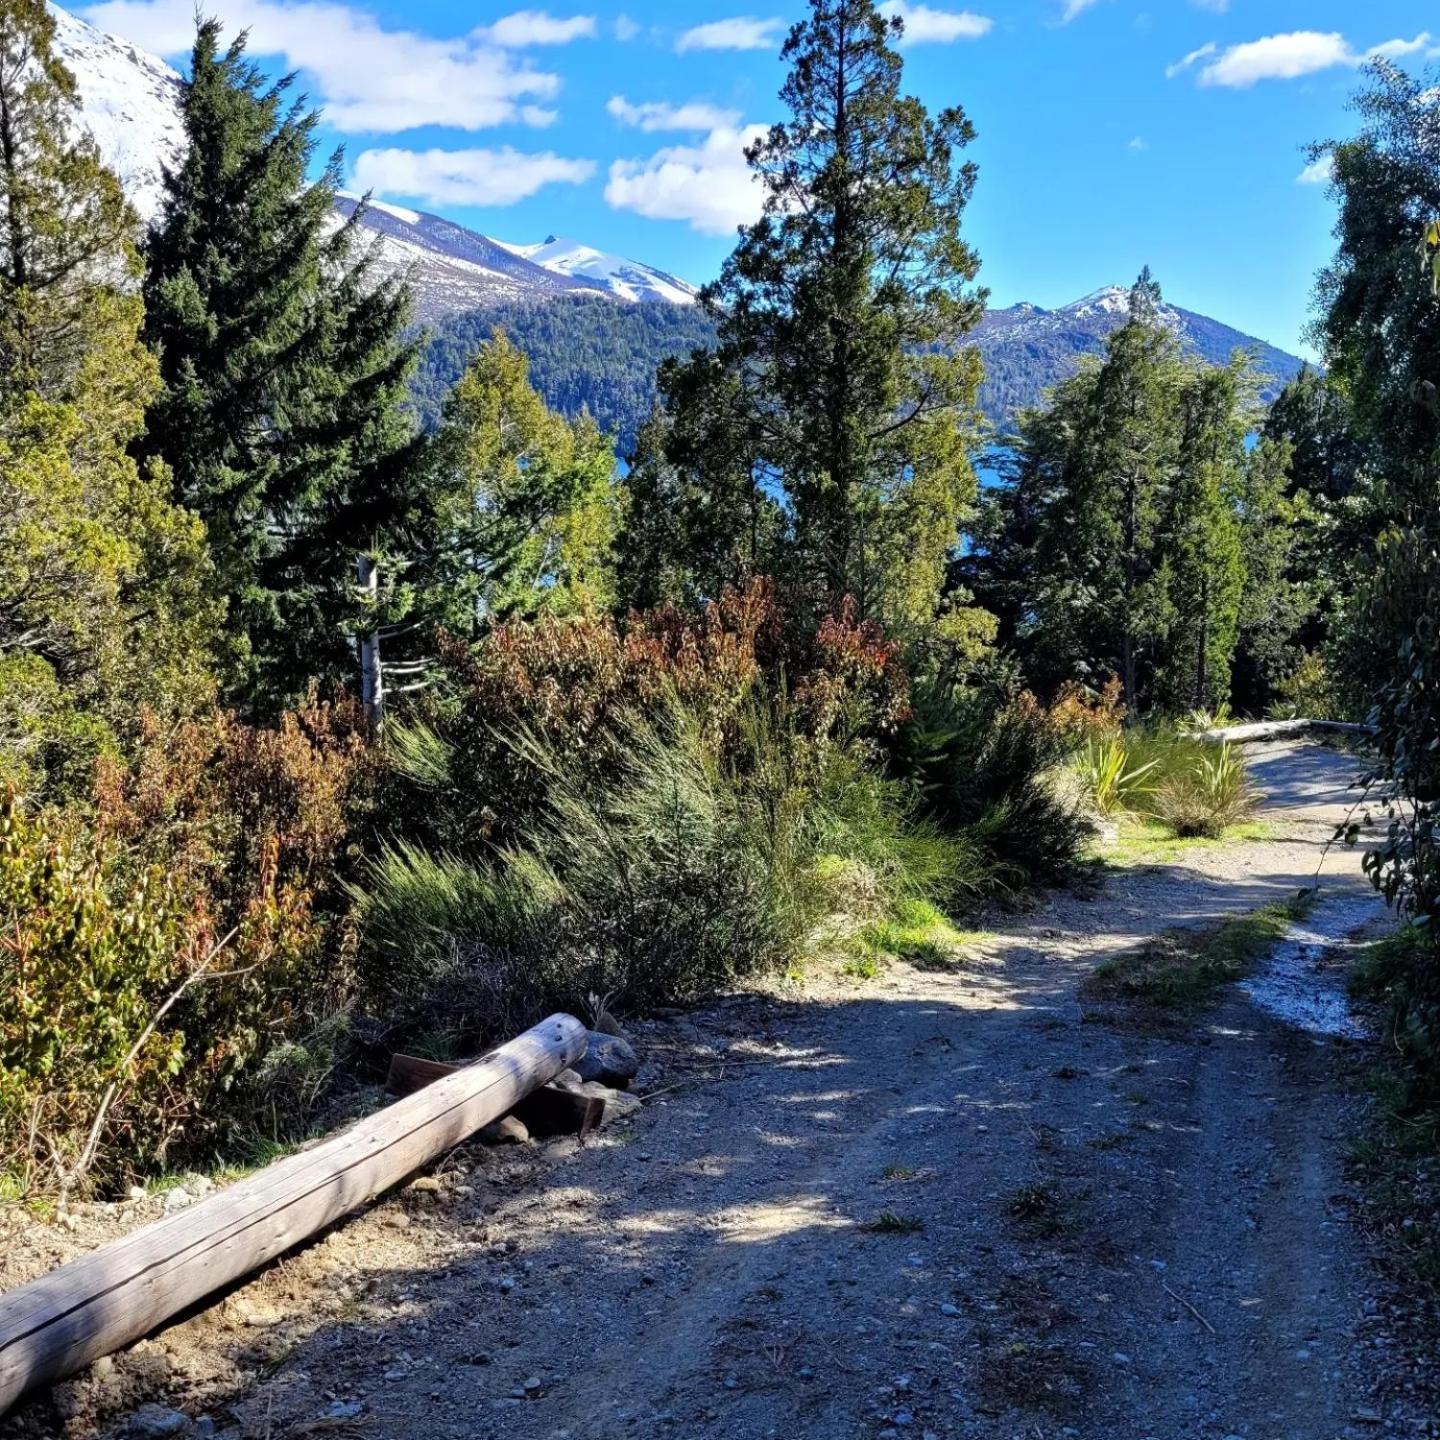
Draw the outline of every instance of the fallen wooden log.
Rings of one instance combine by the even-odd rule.
[[[1374,727],[1358,723],[1300,718],[1301,719],[1254,722],[1199,731],[1192,737],[1207,743],[1221,744],[1273,739],[1315,731],[1362,736],[1374,734]]]
[[[392,1186],[499,1116],[578,1059],[586,1045],[586,1028],[572,1016],[556,1014],[472,1064],[458,1068],[314,1148],[283,1159],[180,1212],[144,1227],[0,1297],[0,1415],[27,1389],[60,1378],[141,1337],[175,1314],[269,1261]]]
[[[517,1103],[513,1112],[530,1134],[540,1137],[576,1134],[584,1136],[604,1122],[606,1106],[602,1099],[579,1088],[570,1088],[548,1083],[535,1089]],[[460,1063],[438,1061],[397,1052],[392,1058],[387,1079],[387,1090],[398,1095],[412,1094],[460,1068]]]

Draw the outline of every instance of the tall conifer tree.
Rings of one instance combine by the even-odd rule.
[[[146,335],[160,359],[164,389],[149,415],[143,451],[169,463],[177,499],[202,516],[230,608],[231,698],[264,712],[296,694],[312,679],[344,675],[351,666],[348,631],[360,619],[352,581],[357,550],[405,553],[429,513],[428,476],[423,449],[403,408],[414,343],[404,337],[409,303],[403,288],[375,280],[357,246],[354,220],[337,227],[333,204],[340,175],[339,154],[311,181],[317,115],[286,99],[291,78],[271,84],[245,54],[243,36],[222,50],[218,21],[201,22],[181,105],[188,151],[167,182],[164,208],[146,252]]]
[[[934,613],[943,567],[976,487],[967,452],[980,369],[976,352],[960,343],[983,313],[983,293],[970,288],[979,262],[960,234],[961,217],[975,181],[974,165],[958,161],[974,130],[958,107],[930,115],[917,99],[901,94],[900,20],[881,16],[873,0],[812,0],[809,16],[792,29],[782,54],[790,70],[780,96],[789,115],[746,151],[764,200],[764,215],[749,228],[702,301],[718,323],[719,345],[662,372],[662,386],[676,426],[672,453],[725,495],[733,552],[743,556],[750,519],[763,508],[740,492],[783,493],[790,524],[782,567],[796,597],[817,607],[849,592],[862,610],[900,624],[926,624]]]
[[[157,382],[155,361],[140,341],[138,222],[79,124],[75,82],[53,51],[55,23],[43,0],[0,0],[0,556],[0,786],[43,789],[85,780],[89,759],[132,735],[143,706],[162,713],[205,702],[211,694],[209,646],[217,613],[203,534],[195,519],[170,503],[168,476],[137,466],[129,451]]]

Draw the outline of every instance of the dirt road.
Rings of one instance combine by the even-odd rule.
[[[1355,1226],[1341,1162],[1364,1105],[1355,1077],[1366,1046],[1308,1034],[1269,1017],[1238,989],[1200,1019],[1160,1026],[1090,1009],[1079,987],[1097,961],[1159,930],[1250,909],[1312,883],[1355,762],[1326,749],[1278,745],[1255,756],[1277,837],[1204,849],[1115,872],[1094,897],[1059,896],[936,972],[897,967],[879,981],[786,997],[744,997],[638,1031],[667,1084],[628,1129],[589,1143],[463,1153],[413,1188],[57,1396],[73,1434],[120,1433],[142,1399],[206,1418],[190,1435],[572,1440],[667,1436],[714,1440],[1079,1436],[1083,1440],[1324,1440],[1384,1434],[1429,1435],[1426,1399],[1405,1374],[1386,1296]],[[1325,855],[1324,906],[1367,894],[1353,851]],[[0,1433],[53,1433],[56,1412],[44,1401]]]

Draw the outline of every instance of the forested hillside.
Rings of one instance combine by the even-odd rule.
[[[628,454],[656,396],[655,373],[662,360],[683,355],[713,340],[714,326],[699,307],[658,302],[633,303],[604,297],[579,295],[540,301],[513,301],[446,317],[427,336],[412,388],[425,424],[435,424],[450,387],[497,328],[504,331],[528,360],[532,382],[550,406],[572,418],[587,410],[604,432],[616,435],[619,454]]]
[[[528,358],[534,383],[550,405],[573,418],[585,407],[605,431],[617,434],[620,454],[627,454],[656,397],[655,372],[660,362],[713,342],[715,326],[699,307],[649,303],[638,306],[604,297],[567,296],[544,300],[516,300],[444,317],[436,323],[423,350],[414,388],[423,421],[433,425],[447,390],[478,347],[499,326]],[[979,393],[982,410],[995,425],[1008,429],[1021,409],[1039,404],[1045,393],[1074,372],[1082,357],[1101,355],[1106,339],[1123,320],[1126,290],[1114,287],[1052,312],[1025,305],[988,312],[966,343],[976,346],[984,361],[984,377]],[[1167,304],[1162,316],[1188,353],[1214,365],[1226,365],[1237,347],[1254,353],[1261,397],[1269,401],[1300,370],[1301,360],[1208,317]]]

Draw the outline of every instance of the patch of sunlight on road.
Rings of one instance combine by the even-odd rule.
[[[827,1198],[820,1196],[802,1196],[781,1205],[761,1203],[729,1211],[724,1218],[723,1233],[725,1239],[733,1243],[748,1244],[764,1243],[805,1230],[837,1230],[853,1228],[853,1221],[830,1210]]]

